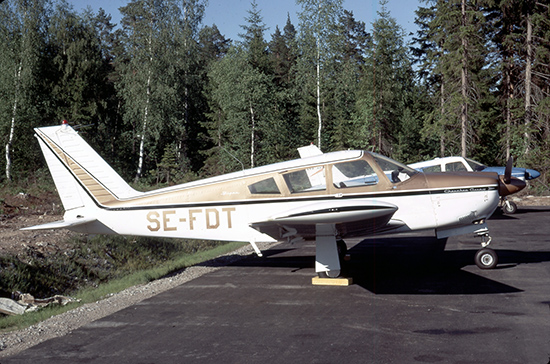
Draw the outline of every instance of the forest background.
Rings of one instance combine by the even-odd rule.
[[[546,2],[531,0],[427,0],[415,12],[419,31],[411,39],[386,9],[386,1],[382,0],[371,32],[338,0],[297,0],[299,24],[286,23],[267,36],[260,7],[252,0],[238,40],[226,39],[215,26],[202,25],[207,0],[135,0],[120,8],[122,19],[117,28],[103,10],[77,12],[64,0],[6,0],[0,3],[0,139],[3,149],[1,184],[18,184],[44,173],[44,162],[33,136],[33,127],[61,124],[66,119],[123,177],[142,185],[178,183],[298,157],[296,148],[315,142],[324,152],[349,148],[375,151],[409,164],[439,156],[460,155],[471,157],[489,165],[502,165],[512,155],[517,165],[541,171],[537,192],[548,192],[550,160],[550,11]]]

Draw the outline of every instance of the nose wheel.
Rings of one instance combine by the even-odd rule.
[[[517,212],[517,204],[507,198],[507,196],[504,196],[500,198],[500,202],[499,204],[502,212],[506,214],[513,214]]]
[[[475,263],[479,268],[484,269],[491,269],[495,268],[498,263],[498,257],[496,253],[493,249],[489,248],[483,248],[476,252],[474,259],[475,259]]]
[[[481,240],[482,249],[476,252],[474,259],[476,265],[481,269],[492,269],[496,267],[498,263],[498,257],[495,251],[488,247],[492,239],[489,234],[488,229],[484,229],[476,233],[480,236]]]

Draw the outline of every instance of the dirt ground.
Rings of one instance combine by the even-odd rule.
[[[20,229],[26,227],[55,221],[62,220],[63,208],[60,200],[57,194],[53,192],[48,192],[37,196],[33,196],[21,193],[16,195],[4,196],[0,196],[0,256],[15,255],[22,253],[29,249],[37,250],[43,253],[52,253],[67,248],[67,242],[69,238],[78,234],[65,229],[55,230],[47,230],[21,231]]]
[[[51,230],[20,231],[21,228],[42,224],[58,220],[62,220],[63,208],[57,194],[53,192],[47,192],[38,196],[34,196],[22,193],[8,196],[0,196],[0,257],[12,254],[20,254],[29,249],[38,251],[45,254],[66,250],[69,246],[69,238],[80,235],[65,229]],[[511,195],[511,200],[515,202],[519,208],[523,206],[550,206],[550,196],[542,196],[520,195],[516,197]]]

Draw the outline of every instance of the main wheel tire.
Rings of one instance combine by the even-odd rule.
[[[498,257],[496,253],[493,249],[488,248],[484,248],[475,253],[475,263],[479,268],[484,269],[492,269],[496,267],[498,263]]]
[[[503,205],[502,208],[504,213],[509,214],[514,214],[517,210],[517,206],[514,202],[510,201],[506,201]]]
[[[336,278],[340,277],[341,273],[341,270],[334,270],[330,271],[320,272],[317,273],[319,278]]]
[[[348,251],[347,245],[346,244],[344,240],[337,240],[337,248],[340,261],[343,261]]]

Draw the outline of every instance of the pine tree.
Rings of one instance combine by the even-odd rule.
[[[97,124],[105,115],[103,98],[108,96],[101,91],[106,81],[108,71],[105,66],[102,56],[101,42],[96,24],[96,19],[91,13],[77,14],[66,2],[60,2],[51,18],[49,30],[50,38],[49,46],[52,58],[53,71],[51,77],[52,90],[51,94],[55,107],[55,120],[67,119],[72,125],[84,125]]]
[[[270,72],[270,67],[267,49],[267,44],[264,38],[264,32],[268,29],[263,22],[263,18],[255,0],[253,0],[251,4],[251,9],[247,11],[249,15],[245,18],[246,24],[240,26],[245,32],[238,35],[242,38],[242,45],[247,51],[249,64],[263,73],[268,75]]]
[[[296,134],[296,127],[299,123],[299,114],[298,93],[296,89],[295,75],[297,58],[296,31],[288,15],[283,32],[277,26],[269,44],[269,53],[273,75],[274,100],[273,109],[272,126],[266,132],[267,136],[270,141],[271,147],[272,160],[277,161],[290,159],[296,156],[295,147],[301,144],[298,132]]]
[[[488,33],[483,4],[479,2],[469,2],[465,0],[443,1],[433,1],[434,6],[422,10],[424,23],[423,28],[427,38],[424,43],[428,48],[429,62],[433,62],[432,70],[439,86],[440,111],[429,118],[424,132],[438,133],[441,142],[440,153],[444,154],[448,153],[453,154],[460,152],[464,156],[468,155],[476,139],[476,125],[481,122],[482,114],[480,96],[487,94],[490,87],[489,75],[484,70],[488,57],[487,40],[483,35]]]
[[[413,79],[411,62],[407,59],[407,49],[404,43],[404,33],[402,29],[390,15],[385,6],[386,2],[381,0],[381,9],[378,13],[378,17],[373,24],[373,46],[370,51],[369,59],[365,67],[365,76],[363,80],[363,90],[369,90],[362,106],[366,103],[372,106],[372,119],[368,121],[371,137],[369,141],[376,150],[390,156],[397,152],[399,145],[396,143],[400,132],[403,132],[401,123],[406,109],[411,107],[411,94],[414,90],[413,85]],[[410,139],[418,136],[410,134]]]
[[[549,35],[549,23],[548,7],[538,2],[509,0],[501,2],[498,6],[493,8],[497,31],[494,35],[493,41],[497,50],[496,60],[503,71],[498,83],[499,90],[498,94],[505,123],[502,127],[503,131],[501,141],[504,146],[503,150],[506,159],[511,156],[520,157],[520,162],[527,165],[546,160],[545,152],[540,147],[546,143],[548,132],[548,76],[548,65],[550,45],[547,40]]]
[[[331,134],[331,149],[339,150],[350,148],[364,148],[369,147],[363,142],[368,139],[358,138],[357,132],[365,126],[359,121],[363,117],[357,117],[355,110],[358,103],[359,84],[364,76],[364,67],[367,55],[372,44],[371,35],[365,31],[365,23],[355,19],[351,11],[344,10],[338,25],[338,51],[331,63],[333,76],[332,81],[333,96],[330,104],[332,105],[330,117],[332,121]],[[363,108],[358,106],[359,114]]]

